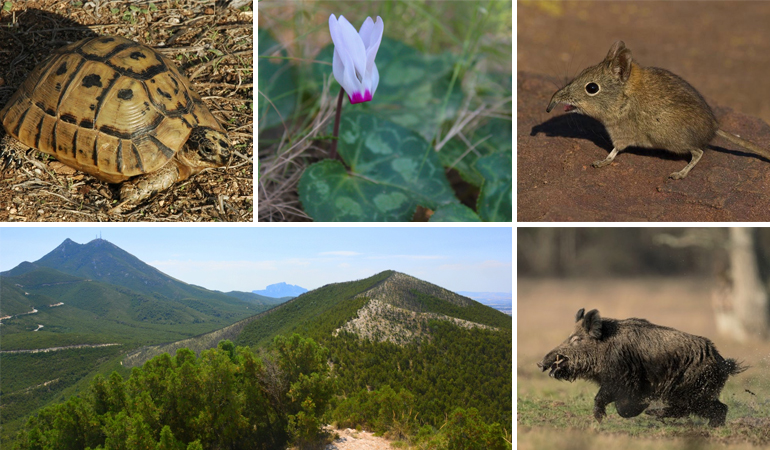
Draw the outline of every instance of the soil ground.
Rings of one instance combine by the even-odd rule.
[[[754,156],[721,138],[715,139],[693,171],[684,180],[669,180],[667,175],[684,167],[690,159],[659,150],[633,148],[621,153],[612,165],[599,169],[590,166],[594,160],[604,159],[613,147],[601,123],[578,114],[562,114],[560,107],[548,114],[544,111],[552,94],[582,70],[601,61],[614,41],[622,39],[640,65],[666,68],[690,82],[713,107],[722,128],[770,150],[770,53],[770,2],[670,1],[617,2],[597,1],[540,2],[526,1],[517,2],[517,93],[517,217],[519,221],[769,221],[765,194],[770,186],[770,159]]]
[[[358,431],[354,429],[347,428],[347,429],[334,430],[329,427],[330,431],[337,434],[340,437],[336,439],[330,444],[326,445],[324,450],[387,450],[391,449],[390,441],[384,438],[376,436],[373,433],[365,431]]]
[[[770,342],[737,343],[717,333],[711,306],[712,285],[707,279],[653,279],[536,280],[519,279],[517,285],[517,434],[518,448],[572,448],[653,448],[657,449],[690,448],[769,448],[770,426],[768,411],[770,392]],[[556,381],[540,371],[535,364],[548,352],[566,339],[573,329],[575,312],[580,308],[598,309],[602,316],[616,318],[640,317],[655,323],[711,339],[724,357],[739,359],[751,367],[746,372],[730,377],[720,399],[730,407],[726,426],[711,430],[701,418],[667,419],[666,424],[643,415],[629,419],[619,417],[612,406],[602,424],[597,424],[591,414],[593,399],[598,389],[594,384],[580,380],[573,383]]]
[[[517,5],[517,70],[561,78],[564,83],[584,69],[601,61],[614,41],[623,40],[641,65],[665,68],[684,78],[706,98],[745,114],[762,118],[766,123],[770,123],[770,59],[770,2],[744,1],[636,1],[618,2],[596,1],[519,1]]]
[[[35,150],[6,152],[0,160],[0,221],[28,222],[35,221],[253,221],[253,57],[253,20],[250,6],[239,9],[222,7],[223,2],[185,0],[146,3],[116,2],[75,2],[55,0],[33,0],[25,2],[6,2],[12,9],[0,11],[0,106],[1,109],[34,67],[55,49],[74,41],[98,35],[120,35],[154,48],[176,62],[217,119],[225,126],[235,153],[227,167],[207,170],[160,193],[123,214],[111,215],[107,212],[119,197],[119,185],[111,185],[74,170]],[[0,139],[6,134],[0,126]]]

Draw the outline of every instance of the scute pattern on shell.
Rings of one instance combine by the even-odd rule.
[[[36,67],[0,113],[0,118],[7,132],[26,145],[53,155],[62,162],[107,182],[116,183],[137,175],[153,172],[164,166],[185,144],[193,128],[200,126],[225,132],[174,64],[150,48],[118,36],[103,36],[79,41],[59,49]]]

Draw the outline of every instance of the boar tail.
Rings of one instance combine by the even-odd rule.
[[[734,359],[725,359],[724,361],[725,367],[729,375],[733,375],[738,374],[746,370],[750,367],[746,365],[741,362],[739,362]]]

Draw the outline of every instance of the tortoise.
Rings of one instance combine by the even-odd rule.
[[[120,212],[122,205],[139,202],[157,191],[163,190],[207,168],[227,165],[230,155],[230,145],[226,132],[174,64],[151,48],[118,36],[101,36],[82,40],[58,49],[35,68],[0,112],[0,119],[7,133],[25,145],[54,156],[63,163],[108,183],[123,183],[120,189],[121,203],[110,212]]]

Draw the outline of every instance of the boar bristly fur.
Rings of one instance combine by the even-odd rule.
[[[683,417],[694,414],[708,419],[711,426],[720,426],[725,423],[728,407],[717,399],[729,376],[747,369],[732,359],[724,359],[710,340],[673,329],[653,324],[643,319],[631,318],[623,320],[601,318],[597,309],[585,313],[581,308],[577,313],[575,331],[560,345],[547,354],[538,365],[543,371],[550,370],[549,375],[555,379],[573,381],[579,378],[597,383],[600,387],[594,402],[594,416],[600,423],[606,415],[606,406],[614,402],[619,415],[625,418],[634,417],[646,410],[651,400],[659,400],[666,404],[664,408],[646,412],[659,418],[672,417]]]

